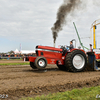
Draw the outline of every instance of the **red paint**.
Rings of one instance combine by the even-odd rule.
[[[39,49],[43,49],[56,51],[62,51],[62,49],[53,47],[45,46],[38,46],[35,48]]]
[[[95,54],[96,59],[100,59],[100,54]]]
[[[30,62],[35,62],[35,59],[38,57],[34,57],[30,56],[28,57]]]
[[[37,51],[36,49],[37,53],[37,56],[35,57],[30,56],[28,57],[30,62],[35,62],[35,59],[38,57],[42,56],[46,58],[47,62],[47,64],[57,64],[57,60],[59,65],[64,65],[64,61],[67,54],[68,53],[72,52],[74,50],[79,50],[77,49],[73,49],[68,52],[63,56],[61,55],[63,54],[62,49],[52,47],[46,46],[38,46],[36,47]],[[84,53],[84,50],[80,50],[83,51]]]

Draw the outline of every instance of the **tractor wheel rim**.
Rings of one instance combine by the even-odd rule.
[[[44,67],[45,65],[45,61],[43,60],[39,60],[39,65],[40,67]]]
[[[74,56],[73,61],[73,65],[76,69],[80,69],[84,67],[85,63],[85,59],[84,58],[81,54],[78,54]]]

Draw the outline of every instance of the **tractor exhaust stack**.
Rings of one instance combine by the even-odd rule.
[[[55,41],[54,43],[54,48],[55,46]]]

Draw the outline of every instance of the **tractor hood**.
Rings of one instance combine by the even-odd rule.
[[[37,47],[36,45],[36,49],[42,49],[49,50],[58,51],[62,52],[63,50],[59,48],[52,47],[48,46],[42,46],[38,45]]]

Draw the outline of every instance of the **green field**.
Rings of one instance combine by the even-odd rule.
[[[28,97],[26,98],[22,98],[18,100],[100,100],[99,96],[100,98],[100,86],[96,86],[98,87],[85,88],[81,89],[74,89],[71,91],[62,92],[50,94],[46,96],[44,95],[43,95],[39,97],[40,96],[33,98]],[[97,97],[99,98],[96,98]]]
[[[25,62],[21,63],[0,63],[0,66],[13,65],[29,65],[29,62]]]
[[[0,66],[13,65],[29,65],[29,62],[24,62],[23,59],[8,59],[10,60],[4,59],[0,59]]]

